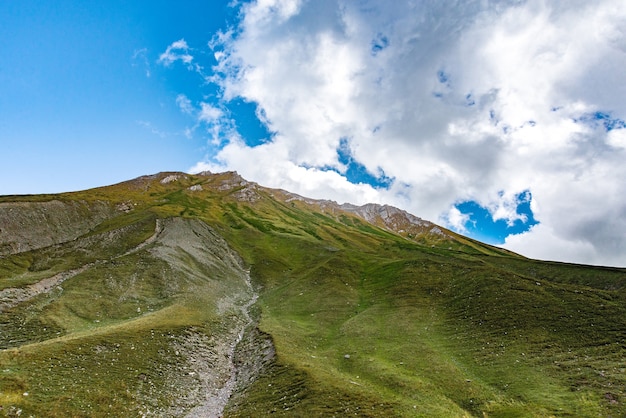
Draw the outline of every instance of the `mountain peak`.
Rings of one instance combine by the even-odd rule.
[[[229,171],[218,173],[206,171],[196,174],[190,174],[179,172],[165,172],[144,176],[125,182],[145,191],[157,189],[156,185],[174,188],[183,188],[191,192],[212,191],[225,194],[236,201],[247,204],[256,205],[265,198],[272,199],[287,204],[297,204],[306,206],[310,209],[336,217],[345,216],[355,216],[374,226],[378,227],[413,241],[432,246],[442,246],[446,248],[471,248],[475,251],[486,253],[509,253],[505,251],[489,246],[459,235],[439,225],[421,218],[404,210],[387,204],[369,203],[360,206],[349,203],[339,204],[335,201],[323,199],[314,199],[281,189],[268,188],[247,180],[236,171]]]

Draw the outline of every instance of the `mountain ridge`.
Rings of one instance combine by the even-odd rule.
[[[626,413],[625,378],[622,361],[626,352],[626,270],[532,260],[461,236],[392,206],[372,204],[360,206],[306,198],[287,191],[262,187],[233,172],[192,174],[163,172],[93,189],[58,195],[0,196],[0,416],[349,416],[618,416]]]
[[[409,239],[414,239],[429,234],[457,241],[474,246],[486,246],[493,250],[511,255],[522,256],[500,248],[491,246],[458,234],[432,222],[423,219],[402,209],[387,204],[369,203],[362,205],[356,205],[349,203],[340,204],[333,200],[308,198],[289,191],[261,186],[257,183],[246,180],[238,172],[234,171],[215,174],[207,171],[196,174],[210,178],[214,176],[223,177],[217,190],[222,191],[238,190],[233,196],[238,200],[253,203],[261,198],[256,190],[263,190],[272,197],[287,203],[298,201],[317,207],[323,212],[328,212],[334,214],[345,212],[356,215],[371,224],[386,229]],[[152,175],[139,177],[129,182],[160,178],[163,185],[189,175],[181,172],[163,172]],[[197,187],[202,185],[197,184],[189,187]]]

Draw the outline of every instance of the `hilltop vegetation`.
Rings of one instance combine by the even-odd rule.
[[[245,181],[235,173],[188,175],[180,173],[164,173],[92,190],[53,196],[0,196],[0,416],[373,416],[493,416],[625,416],[626,270],[535,261],[465,238],[394,208],[371,205],[360,207],[312,200]]]

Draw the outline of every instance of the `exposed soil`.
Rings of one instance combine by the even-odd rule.
[[[96,263],[91,263],[79,268],[59,273],[53,276],[22,288],[7,288],[0,291],[0,313],[23,302],[43,293],[47,293],[59,285],[66,280],[71,278],[85,271],[94,265]]]
[[[199,377],[201,382],[201,386],[204,390],[204,398],[200,405],[193,408],[186,416],[192,418],[216,418],[221,417],[225,407],[236,389],[240,384],[240,377],[244,371],[240,358],[240,349],[243,340],[249,340],[249,331],[255,329],[253,319],[250,314],[250,307],[256,302],[257,296],[253,291],[252,297],[242,305],[238,307],[239,313],[239,320],[235,321],[235,325],[226,338],[213,339],[211,343],[214,354],[207,363],[207,358],[203,356],[204,350],[195,349],[190,351],[190,361]],[[250,367],[244,372],[251,376],[255,371]],[[252,290],[248,275],[247,282]],[[198,397],[202,399],[202,394]]]
[[[89,203],[85,202],[65,202],[58,200],[53,200],[46,202],[6,202],[0,203],[0,256],[32,250],[72,240],[84,234],[104,220],[116,215],[119,211],[106,202]]]
[[[212,280],[227,278],[231,285],[228,293],[221,293],[214,308],[221,319],[219,330],[210,335],[199,329],[190,329],[172,341],[172,349],[181,360],[175,370],[169,370],[177,384],[176,393],[181,395],[169,409],[159,411],[160,416],[220,417],[234,392],[253,380],[262,362],[253,360],[259,351],[251,345],[260,339],[250,336],[256,331],[256,321],[250,311],[257,299],[250,280],[249,272],[245,270],[241,259],[216,232],[205,223],[174,218],[164,221],[149,251],[156,257],[166,260],[170,266],[184,274],[199,279],[208,274]],[[190,256],[201,264],[204,268],[191,268],[186,259]],[[260,350],[266,356],[273,356],[274,351],[271,345]],[[239,350],[243,347],[247,347],[244,355]],[[247,363],[242,360],[243,356],[248,357]]]

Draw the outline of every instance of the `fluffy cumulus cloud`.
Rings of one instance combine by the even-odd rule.
[[[601,264],[626,265],[626,105],[626,10],[620,0],[551,2],[539,1],[434,1],[260,0],[242,4],[237,26],[215,36],[208,46],[218,63],[207,81],[218,85],[222,104],[238,100],[256,104],[257,116],[272,134],[268,141],[250,146],[233,129],[223,130],[222,146],[195,169],[234,169],[250,179],[269,186],[286,188],[307,195],[357,203],[370,201],[394,204],[418,215],[464,232],[472,216],[459,205],[467,201],[488,211],[494,222],[528,226],[505,238],[503,246],[534,257]],[[179,59],[189,65],[188,47],[178,40],[161,56],[164,65]],[[350,180],[347,154],[372,181]],[[225,115],[209,104],[197,113],[213,123]],[[525,203],[537,222],[529,223],[527,215],[516,208]],[[189,105],[180,101],[181,110]]]

